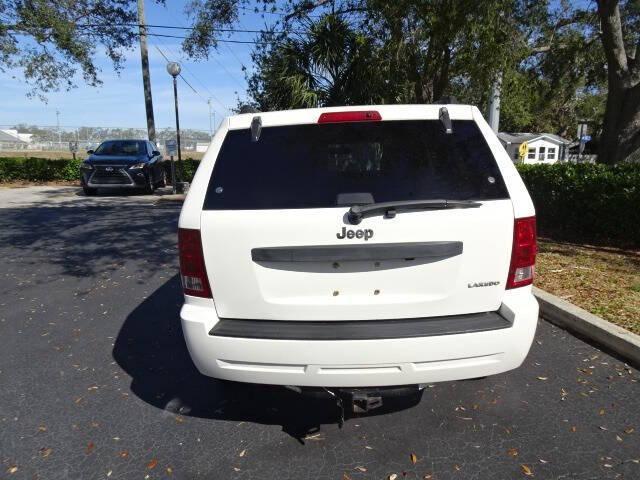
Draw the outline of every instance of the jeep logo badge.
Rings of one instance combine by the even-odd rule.
[[[365,241],[373,237],[374,232],[370,229],[364,229],[350,230],[352,229],[347,230],[346,227],[342,227],[342,231],[336,234],[337,239],[344,239],[346,238],[351,239],[355,238],[360,239],[364,238]]]

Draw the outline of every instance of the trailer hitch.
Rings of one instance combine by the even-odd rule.
[[[374,394],[362,392],[354,392],[350,394],[351,398],[350,400],[352,411],[355,413],[365,413],[378,408],[382,406],[383,404],[382,396],[378,394]]]
[[[366,413],[382,406],[383,402],[382,395],[378,392],[365,391],[359,390],[339,389],[335,392],[327,388],[322,388],[336,400],[336,404],[339,410],[339,429],[345,424],[345,406],[348,405],[352,413]]]

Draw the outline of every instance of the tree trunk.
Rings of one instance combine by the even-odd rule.
[[[442,50],[441,59],[439,70],[434,76],[433,100],[437,101],[443,97],[449,86],[449,68],[451,61],[451,50],[447,44]]]
[[[602,30],[601,37],[605,54],[607,59],[608,75],[608,93],[602,134],[600,140],[598,156],[598,161],[602,163],[613,164],[627,159],[640,148],[640,60],[635,47],[631,54],[627,54],[622,28],[622,24],[619,7],[617,0],[598,0],[598,13],[600,17]]]
[[[610,80],[602,134],[600,139],[598,159],[600,163],[612,164],[626,160],[640,148],[640,84],[628,89]]]

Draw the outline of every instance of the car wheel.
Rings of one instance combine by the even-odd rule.
[[[166,172],[163,167],[161,174],[161,178],[157,185],[159,187],[157,188],[162,188],[166,187],[167,184],[166,179]]]
[[[150,172],[147,178],[146,183],[146,184],[144,188],[144,193],[147,194],[153,194],[155,189],[155,186],[151,175]]]
[[[95,188],[83,187],[83,191],[85,195],[90,196],[92,196],[96,194],[97,193],[97,189]]]

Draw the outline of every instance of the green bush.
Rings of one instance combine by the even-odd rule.
[[[187,182],[191,182],[200,162],[201,161],[188,158],[182,160],[182,167],[184,171],[182,176],[183,180]],[[165,164],[165,168],[167,176],[167,179],[171,180],[171,169],[170,162],[166,160]],[[179,162],[175,159],[176,169],[176,175],[180,176],[179,172],[180,168]]]
[[[540,234],[570,241],[607,243],[625,246],[640,246],[640,164],[621,164],[613,166],[594,164],[556,164],[554,165],[518,165],[518,169],[532,197],[536,210],[538,226]]]
[[[23,181],[29,181],[38,182],[62,180],[65,181],[74,181],[80,179],[80,172],[79,167],[82,160],[64,159],[58,159],[54,160],[39,158],[6,157],[0,159],[0,182]]]
[[[50,159],[30,157],[29,158],[17,157],[2,157],[0,160],[0,182],[28,181],[33,182],[62,181],[78,181],[80,178],[80,171],[79,166],[83,160],[63,159]],[[184,181],[191,181],[199,164],[199,160],[188,159],[183,160],[184,174]],[[170,178],[170,162],[166,160],[165,165],[167,172],[167,178]]]

